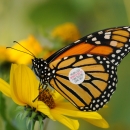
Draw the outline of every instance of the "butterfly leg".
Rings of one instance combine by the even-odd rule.
[[[38,99],[42,92],[47,88],[48,85],[47,84],[44,85],[42,83],[39,84],[39,91],[40,91],[40,89],[42,89],[42,91],[38,95],[32,102],[35,102],[37,98]],[[41,86],[42,86],[42,87]],[[40,87],[41,87],[41,88]]]
[[[38,89],[39,90],[43,88],[43,85],[41,79],[40,80],[40,81]]]

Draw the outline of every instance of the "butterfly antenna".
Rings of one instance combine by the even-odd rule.
[[[19,43],[20,42],[14,41],[13,42],[18,44],[23,48],[32,54],[33,58],[34,57],[36,56],[30,51]],[[29,54],[28,52],[27,54]]]
[[[11,49],[19,51],[30,55],[34,57],[35,58],[34,54],[31,53],[31,54],[27,52],[22,51],[11,47],[6,47],[6,49],[11,48]]]

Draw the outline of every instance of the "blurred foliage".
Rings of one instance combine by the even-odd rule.
[[[92,33],[92,32],[106,28],[125,25],[130,25],[130,8],[129,10],[130,1],[128,0],[67,0],[30,0],[32,1],[26,0],[0,0],[0,46],[12,46],[14,39],[18,41],[24,39],[32,34],[37,37],[41,44],[44,48],[44,55],[46,52],[48,56],[49,55],[47,50],[51,50],[50,54],[56,50],[52,48],[56,45],[50,40],[50,36],[51,32],[55,27],[67,22],[71,22],[75,24],[79,30],[82,37],[83,36]],[[118,69],[118,76],[119,80],[117,89],[111,100],[108,105],[108,108],[103,109],[99,111],[104,117],[110,125],[110,129],[109,127],[108,130],[130,130],[130,107],[129,100],[130,88],[129,90],[130,84],[129,78],[130,76],[130,71],[129,67],[130,61],[130,54],[122,62]],[[10,100],[4,96],[0,92],[0,130],[26,130],[25,122],[14,118],[16,114],[15,111],[16,105]],[[9,78],[8,76],[10,63],[3,63],[0,67],[0,76],[9,82]],[[48,121],[46,124],[45,129],[48,130],[52,129],[55,130],[62,128],[62,130],[66,130],[67,128],[61,124],[57,122]],[[80,121],[80,130],[101,130],[101,128],[98,128],[89,124],[84,121]]]

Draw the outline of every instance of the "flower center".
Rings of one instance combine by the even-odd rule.
[[[55,107],[55,103],[53,98],[52,95],[51,95],[49,90],[48,89],[42,90],[44,89],[40,89],[39,94],[40,92],[38,100],[42,101],[51,109],[53,109]]]

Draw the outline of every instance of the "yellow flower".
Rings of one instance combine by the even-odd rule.
[[[52,32],[52,37],[61,39],[63,42],[73,42],[80,38],[80,34],[76,26],[72,23],[68,23],[70,22],[63,24],[56,27]]]
[[[2,46],[0,46],[0,61],[3,61],[7,59],[6,47]]]
[[[39,99],[34,101],[36,102],[32,102],[37,96],[39,94],[38,85],[39,87],[39,82],[36,78],[32,70],[26,66],[24,65],[18,65],[14,64],[11,66],[10,79],[10,85],[4,81],[5,80],[0,79],[0,91],[10,98],[12,98],[15,103],[26,108],[26,109],[23,110],[31,110],[32,113],[30,118],[29,119],[30,121],[35,119],[39,119],[39,123],[42,116],[42,119],[42,120],[48,117],[53,120],[55,121],[59,121],[70,129],[72,130],[76,130],[79,128],[79,124],[78,120],[74,119],[72,119],[69,117],[81,118],[95,125],[103,128],[107,128],[108,126],[107,122],[96,112],[83,112],[78,110],[72,105],[68,102],[66,102],[62,96],[58,93],[56,91],[52,91],[47,89],[42,92],[40,91],[40,96],[37,98]],[[41,116],[39,116],[39,112],[40,114]],[[44,113],[44,117],[43,115]]]
[[[26,48],[27,49],[25,49],[18,44],[17,43],[11,48],[15,48],[15,49],[29,53],[32,52],[35,56],[39,54],[42,50],[42,46],[40,44],[35,38],[35,37],[31,35],[26,39],[18,42],[20,43],[20,44]],[[29,64],[31,62],[32,56],[29,55],[25,53],[20,52],[12,49],[7,49],[7,56],[9,61],[14,62],[20,64]],[[30,51],[27,51],[28,50]]]

